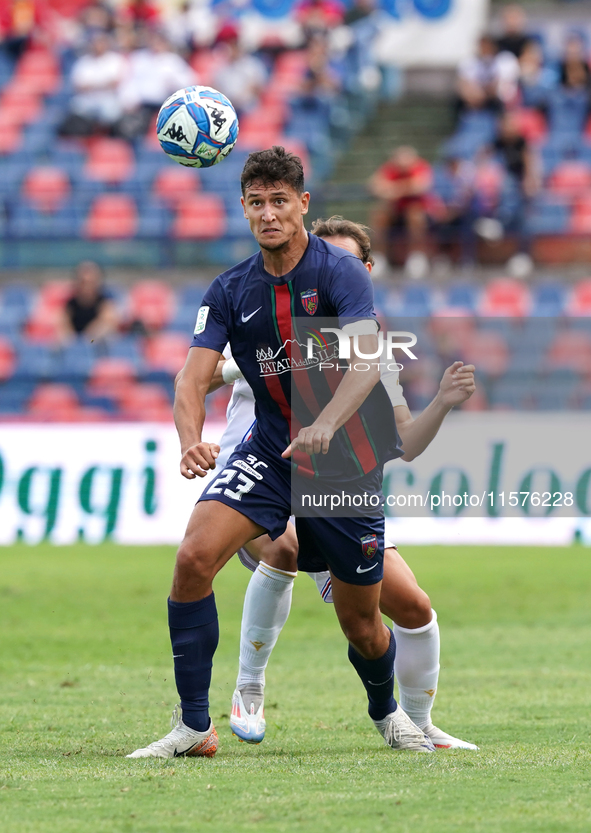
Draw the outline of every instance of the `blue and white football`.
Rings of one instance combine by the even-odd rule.
[[[237,115],[229,99],[217,90],[202,86],[191,86],[174,93],[164,102],[158,114],[156,130],[161,147],[168,156],[183,165],[197,168],[213,166],[223,160],[232,150],[237,140],[239,128]]]

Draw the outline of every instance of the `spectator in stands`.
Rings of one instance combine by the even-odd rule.
[[[89,136],[99,132],[110,132],[120,117],[122,113],[119,96],[119,88],[124,75],[125,63],[121,55],[112,49],[110,36],[103,32],[97,30],[92,39],[89,52],[77,60],[72,69],[72,82],[75,92],[70,104],[70,110],[59,130],[61,135]]]
[[[219,27],[219,21],[212,8],[209,4],[205,4],[200,0],[183,0],[177,13],[168,15],[165,21],[166,31],[171,43],[184,54],[200,48],[212,46]]]
[[[118,20],[122,23],[132,25],[134,29],[140,31],[146,28],[155,28],[159,26],[161,21],[161,15],[157,5],[149,0],[129,0],[118,12]]]
[[[11,60],[16,61],[27,48],[35,28],[43,22],[39,4],[32,0],[9,0],[0,4],[0,45],[5,53]]]
[[[493,145],[493,151],[502,162],[506,170],[519,186],[520,190],[525,197],[531,197],[539,190],[540,184],[539,172],[534,154],[519,128],[518,121],[513,113],[507,111],[499,121],[498,132]]]
[[[428,214],[432,201],[430,193],[432,185],[432,171],[428,162],[422,159],[413,147],[402,146],[395,149],[389,160],[370,177],[369,186],[372,195],[380,200],[380,205],[375,213],[373,226],[378,235],[378,247],[390,255],[390,243],[394,235],[401,230],[407,235],[409,251],[405,267],[410,277],[423,278],[428,270],[427,246]]]
[[[147,48],[137,50],[129,56],[126,77],[120,88],[120,99],[124,112],[117,129],[121,137],[131,140],[146,133],[153,118],[166,98],[177,90],[197,82],[194,72],[184,59],[172,50],[166,37],[158,31],[150,32]]]
[[[519,58],[530,39],[527,30],[527,19],[525,11],[520,5],[507,5],[502,8],[501,15],[502,34],[497,40],[497,45],[499,53],[508,52]]]
[[[435,197],[432,213],[439,244],[444,247],[459,246],[460,259],[463,264],[473,264],[476,256],[476,235],[474,229],[474,223],[479,215],[479,207],[476,192],[475,176],[476,172],[474,163],[449,154],[444,161],[443,166],[439,166],[435,173],[434,187]]]
[[[376,0],[356,0],[347,10],[343,21],[346,26],[351,26],[359,21],[364,19],[371,15],[376,11],[377,5]]]
[[[518,80],[522,104],[527,107],[542,107],[545,103],[549,91],[555,88],[558,82],[558,74],[555,68],[544,64],[544,59],[541,45],[536,41],[530,40],[525,45],[519,58],[520,75]]]
[[[245,53],[240,44],[238,28],[233,24],[225,24],[218,35],[216,52],[223,55],[223,64],[214,72],[214,86],[225,93],[232,102],[239,115],[252,109],[256,104],[265,84],[267,77],[266,67],[260,59],[253,55]]]
[[[63,310],[59,330],[61,340],[65,341],[82,334],[92,340],[102,339],[117,331],[119,323],[119,318],[116,306],[110,295],[103,285],[103,274],[99,265],[91,261],[86,261],[79,264],[75,269],[72,293]]]
[[[337,0],[300,0],[295,7],[294,11],[296,19],[302,26],[307,37],[311,36],[318,33],[323,34],[341,24],[344,18],[344,6]]]
[[[519,64],[515,56],[507,51],[499,53],[497,44],[492,37],[485,35],[480,38],[477,55],[461,62],[458,69],[458,100],[457,105],[459,114],[466,111],[483,110],[498,113],[515,98],[519,73]]]
[[[533,265],[529,252],[531,242],[527,230],[527,216],[531,200],[540,188],[540,179],[537,161],[531,148],[521,132],[515,115],[507,111],[499,121],[497,136],[492,147],[492,151],[503,165],[507,175],[502,187],[496,217],[503,227],[503,233],[508,234],[515,238],[519,252],[509,260],[508,267],[510,272],[522,277],[530,273]]]
[[[572,33],[567,39],[565,46],[564,56],[559,68],[559,78],[561,86],[571,89],[580,89],[589,90],[591,87],[591,71],[588,63],[585,44],[581,36],[576,33]]]
[[[96,34],[103,33],[112,33],[114,26],[114,17],[112,11],[103,2],[92,2],[81,10],[79,16],[79,23],[82,31],[81,35],[78,39],[78,46],[82,46],[86,47],[93,39]]]

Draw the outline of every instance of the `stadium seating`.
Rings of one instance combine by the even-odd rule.
[[[480,314],[484,316],[523,317],[529,313],[531,305],[531,299],[528,288],[516,280],[502,278],[490,282],[486,287],[482,297],[479,309]]]
[[[98,196],[94,199],[84,226],[84,236],[93,239],[108,239],[133,237],[136,233],[138,228],[138,219],[136,205],[133,199],[129,195],[120,193],[106,193]]]
[[[222,236],[226,227],[226,214],[223,201],[219,196],[212,194],[199,194],[189,195],[177,203],[177,210],[172,227],[172,236],[181,239],[197,239],[201,240],[216,239]]]
[[[174,291],[165,283],[161,281],[141,281],[134,285],[129,294],[127,315],[130,322],[140,322],[148,332],[158,330],[167,325],[174,314],[176,303]]]
[[[567,307],[567,311],[570,316],[582,316],[591,317],[591,279],[587,279],[576,284],[573,289]]]
[[[133,151],[129,144],[120,139],[99,138],[92,141],[84,170],[84,176],[89,180],[93,180],[104,183],[119,183],[130,178],[134,170],[135,162]]]

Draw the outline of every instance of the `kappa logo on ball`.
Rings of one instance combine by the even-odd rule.
[[[317,289],[311,289],[301,292],[301,298],[302,304],[306,312],[310,315],[314,315],[318,307],[318,293]]]
[[[361,538],[362,553],[364,557],[370,560],[375,556],[378,550],[378,540],[376,534],[368,534]]]

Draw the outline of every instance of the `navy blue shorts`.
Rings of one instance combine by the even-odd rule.
[[[301,569],[315,570],[303,564],[321,563],[328,566],[336,577],[346,583],[357,585],[370,585],[380,582],[383,576],[384,522],[383,510],[381,506],[368,510],[368,516],[350,512],[348,517],[339,517],[319,507],[313,509],[313,517],[301,517],[300,511],[296,513],[296,526],[302,560]],[[273,541],[284,533],[295,503],[300,503],[302,494],[308,494],[312,487],[309,480],[294,484],[289,465],[280,467],[263,458],[249,442],[237,447],[228,460],[226,465],[203,492],[199,500],[216,500],[236,510],[266,530]],[[381,496],[381,472],[376,472],[355,482],[355,493],[369,492]]]

